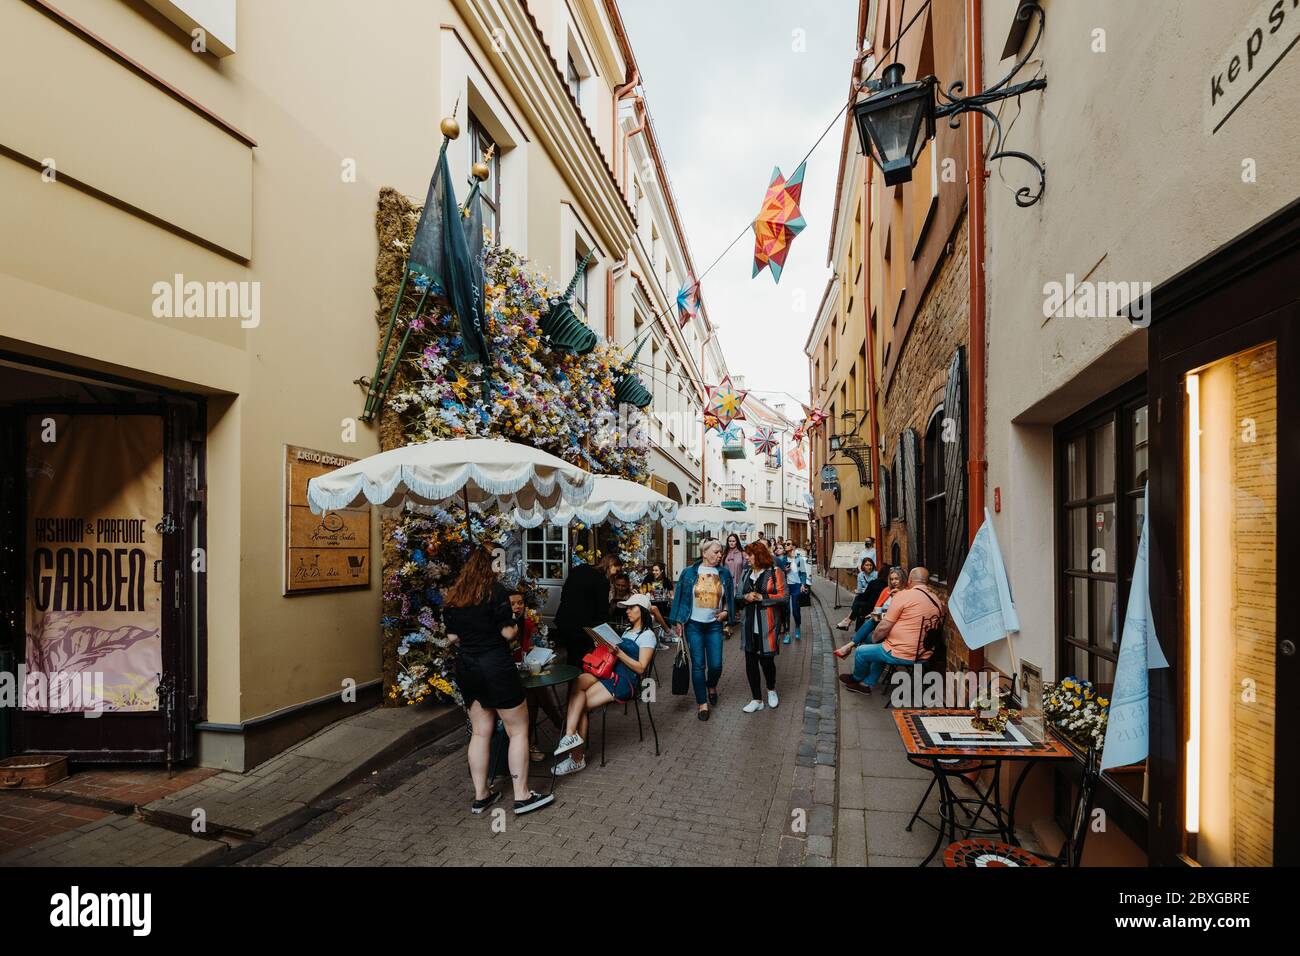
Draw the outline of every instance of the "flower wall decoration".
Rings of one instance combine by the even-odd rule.
[[[632,368],[622,350],[606,340],[584,355],[553,348],[540,326],[555,297],[562,293],[541,270],[511,248],[487,244],[483,254],[485,334],[491,357],[490,366],[463,361],[460,324],[452,313],[438,309],[414,331],[383,411],[382,442],[385,450],[404,444],[459,437],[498,437],[540,448],[590,471],[644,481],[649,473],[644,443],[629,439],[643,417],[639,409],[617,406],[614,383]],[[388,703],[417,703],[429,700],[461,702],[441,617],[441,590],[453,581],[470,550],[463,509],[455,505],[385,521],[385,565],[382,620],[385,696]],[[415,217],[407,200],[390,190],[383,190],[379,215],[381,250],[394,239],[408,242]],[[500,514],[471,515],[472,540],[489,548],[518,546],[522,532]],[[647,529],[635,525],[608,530],[606,541],[630,562],[648,547]],[[526,581],[506,580],[507,585],[522,584],[530,609],[540,607],[540,593]],[[387,276],[383,255],[379,265],[381,305]]]

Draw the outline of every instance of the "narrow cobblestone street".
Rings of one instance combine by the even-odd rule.
[[[687,865],[759,865],[829,863],[834,792],[833,737],[817,767],[816,744],[805,740],[809,666],[815,642],[824,647],[826,626],[819,609],[805,609],[803,640],[783,647],[777,661],[778,708],[748,715],[740,710],[749,697],[739,639],[725,642],[719,703],[710,722],[698,722],[693,696],[673,697],[667,690],[674,651],[661,650],[656,661],[661,682],[654,710],[662,753],[656,758],[648,720],[643,743],[638,741],[635,714],[612,710],[608,718],[607,767],[599,767],[599,720],[593,720],[587,770],[557,781],[555,805],[518,820],[507,812],[503,832],[494,832],[492,815],[472,816],[466,808],[471,797],[463,743],[450,752],[435,746],[412,758],[420,769],[392,791],[353,808],[346,802],[330,815],[274,845],[241,865]],[[790,837],[792,807],[808,808],[808,833]],[[533,765],[533,787],[544,787],[547,778],[536,776],[550,762]],[[555,739],[543,718],[543,739]],[[822,715],[815,711],[811,727],[816,730]],[[827,699],[833,721],[834,691]]]

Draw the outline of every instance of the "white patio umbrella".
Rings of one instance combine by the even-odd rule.
[[[679,508],[675,517],[666,525],[692,532],[712,531],[716,530],[721,534],[756,532],[757,524],[751,519],[740,517],[740,513],[714,505],[687,505]]]
[[[521,509],[546,516],[561,506],[580,506],[590,497],[596,476],[551,454],[529,446],[497,439],[450,439],[411,445],[374,455],[309,480],[307,492],[308,503],[314,513],[358,506],[367,501],[385,508],[430,507],[458,499],[475,511]]]
[[[612,518],[620,522],[635,522],[647,519],[668,523],[678,513],[678,503],[643,484],[616,476],[596,475],[590,497],[580,506],[563,505],[557,508],[549,515],[520,507],[513,514],[513,521],[522,528],[534,528],[546,521],[558,525],[566,525],[576,519],[588,525],[602,524]]]

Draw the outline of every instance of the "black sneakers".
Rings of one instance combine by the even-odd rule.
[[[543,795],[535,791],[530,791],[529,796],[522,800],[514,800],[514,814],[521,815],[542,808],[554,802],[554,796],[550,794]]]
[[[489,807],[496,802],[501,799],[502,793],[495,791],[490,791],[488,796],[480,800],[475,800],[471,806],[471,812],[475,814],[481,814]]]

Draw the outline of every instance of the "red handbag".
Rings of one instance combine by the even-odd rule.
[[[617,659],[613,649],[609,645],[602,642],[591,652],[583,657],[582,666],[585,671],[600,679],[604,679],[613,676]]]

